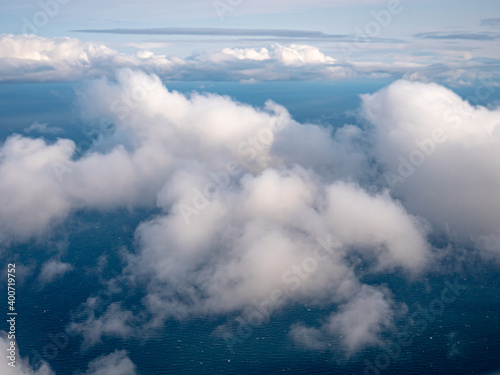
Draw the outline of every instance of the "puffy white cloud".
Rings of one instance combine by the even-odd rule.
[[[316,64],[332,64],[337,60],[324,54],[317,48],[311,46],[291,44],[289,47],[279,45],[275,45],[274,48],[273,55],[285,65],[293,65]]]
[[[383,62],[378,59],[360,61],[354,57],[345,61],[345,56],[337,54],[330,56],[316,46],[301,44],[286,45],[275,43],[266,46],[250,47],[237,46],[218,50],[211,50],[184,58],[153,53],[147,49],[168,48],[168,44],[154,43],[125,43],[124,47],[133,47],[139,50],[135,53],[123,53],[99,43],[86,42],[73,38],[48,38],[32,35],[0,35],[0,81],[71,81],[104,76],[113,77],[116,68],[136,68],[157,74],[164,80],[204,80],[243,81],[247,82],[271,80],[334,80],[349,77],[381,78],[394,77],[403,77],[414,80],[443,82],[450,85],[462,85],[469,86],[489,77],[497,77],[493,64],[488,60],[459,58],[456,62],[442,56],[444,63],[436,64],[436,59],[425,59],[421,56],[401,56],[399,46],[389,61]],[[385,53],[388,48],[394,48],[392,44],[382,43],[376,48],[382,48]],[[456,51],[446,51],[447,55],[455,56]],[[350,43],[345,39],[343,43]]]
[[[158,195],[158,204],[169,213],[144,223],[138,228],[139,252],[131,267],[151,276],[150,293],[146,300],[150,309],[160,317],[183,316],[195,313],[222,313],[244,309],[254,300],[266,299],[275,289],[288,289],[300,284],[291,296],[282,299],[280,306],[296,298],[311,299],[311,295],[333,300],[343,300],[350,296],[358,282],[344,258],[346,251],[354,251],[377,261],[374,270],[390,270],[400,266],[411,271],[424,268],[430,252],[425,240],[426,227],[418,220],[406,214],[404,209],[386,194],[368,194],[355,184],[323,181],[316,173],[293,165],[302,162],[312,168],[324,168],[326,164],[321,155],[333,155],[330,165],[343,164],[351,154],[350,149],[331,154],[330,149],[337,147],[341,140],[356,136],[357,130],[349,126],[329,141],[328,133],[312,125],[300,125],[291,120],[284,109],[268,104],[278,117],[233,103],[225,98],[195,95],[189,100],[175,93],[166,95],[159,93],[153,97],[163,104],[136,109],[125,125],[130,129],[140,129],[145,142],[152,130],[156,142],[162,139],[164,131],[168,137],[191,142],[187,135],[192,131],[201,136],[189,160],[183,159]],[[338,237],[344,250],[335,251],[305,282],[286,272],[315,255],[319,239],[330,235]],[[103,97],[92,95],[86,105],[90,108],[107,107],[105,100],[113,96],[114,85],[101,80],[96,84]],[[281,123],[280,131],[271,134],[255,146],[249,147],[248,136],[258,139],[259,132],[270,128],[277,123]],[[303,141],[304,153],[297,147],[286,147],[286,140],[298,139],[307,132],[315,135]],[[182,124],[182,128],[165,129],[149,119],[167,118],[166,124]],[[231,176],[227,163],[232,162],[239,164],[239,171]],[[204,190],[212,181],[218,181],[220,187],[212,186],[214,198],[208,199],[211,189]],[[306,151],[315,146],[318,157],[308,158]],[[282,144],[276,156],[270,144]],[[314,139],[326,139],[323,144],[315,144]],[[213,118],[212,109],[217,108],[217,115]],[[286,159],[288,167],[279,166]],[[187,156],[185,146],[180,155]],[[198,113],[203,113],[203,120],[199,119]],[[343,176],[339,173],[333,179]]]
[[[0,173],[2,177],[0,184],[0,201],[3,208],[0,217],[1,232],[5,234],[5,241],[10,237],[23,238],[27,236],[43,234],[52,222],[63,219],[70,212],[71,204],[63,194],[51,167],[51,161],[65,161],[70,158],[75,144],[69,140],[59,140],[50,146],[41,139],[31,139],[15,135],[6,140],[0,149]]]
[[[472,58],[462,51],[446,50],[438,54],[432,49],[426,57],[419,55],[401,55],[402,45],[380,41],[370,47],[375,53],[374,58],[359,60],[355,54],[349,57],[338,53],[338,47],[331,57],[316,46],[294,43],[287,45],[276,43],[255,46],[256,41],[248,42],[247,46],[240,45],[199,53],[186,57],[168,56],[150,51],[159,48],[169,49],[169,45],[164,43],[123,43],[124,47],[138,48],[137,53],[125,53],[112,49],[101,43],[86,42],[73,38],[48,38],[32,35],[18,35],[2,34],[0,38],[0,81],[73,81],[102,76],[113,77],[116,68],[135,68],[159,75],[164,80],[251,81],[282,80],[334,80],[352,77],[374,78],[403,77],[414,80],[442,82],[452,86],[472,86],[482,79],[498,80],[498,61],[488,58]],[[347,39],[337,39],[341,43],[347,44],[349,50],[359,51],[354,42]],[[390,60],[380,61],[379,51],[386,53],[393,48]],[[313,38],[311,43],[323,43],[327,39]]]
[[[171,189],[175,190],[176,201],[188,205],[194,196],[193,206],[200,210],[198,215],[190,216],[169,197],[162,197],[160,201],[166,203],[166,215],[144,223],[137,230],[140,254],[132,262],[130,270],[141,270],[138,275],[151,277],[147,305],[159,318],[180,317],[197,313],[216,314],[247,310],[256,301],[268,300],[276,289],[284,294],[273,308],[280,308],[295,300],[307,301],[312,304],[348,302],[356,294],[360,284],[347,258],[354,254],[370,262],[372,271],[385,272],[401,267],[411,272],[420,271],[426,266],[430,252],[426,243],[424,226],[385,194],[370,195],[357,186],[340,182],[325,184],[314,174],[296,166],[292,169],[268,168],[257,175],[246,174],[233,186],[229,186],[210,200],[200,195],[195,197],[189,187],[196,179],[185,172],[171,181],[163,193],[169,195]],[[320,247],[330,235],[333,242],[325,250]],[[191,220],[187,226],[186,215]]]
[[[335,59],[324,54],[317,48],[312,46],[292,44],[288,47],[277,44],[273,44],[270,49],[264,48],[258,50],[254,48],[237,48],[233,49],[229,48],[224,49],[220,52],[209,56],[212,61],[225,60],[229,57],[233,57],[239,60],[252,60],[261,61],[274,59],[286,66],[297,66],[309,64],[331,64],[335,63]]]
[[[239,60],[253,60],[260,61],[267,60],[271,58],[269,50],[266,48],[262,48],[258,50],[254,48],[224,48],[220,53],[211,55],[211,61],[223,60],[227,60],[229,57],[233,57]]]
[[[141,49],[135,54],[121,53],[102,44],[81,41],[73,38],[48,38],[31,35],[2,35],[0,39],[0,81],[46,81],[81,80],[86,78],[104,76],[113,77],[115,68],[138,68],[158,74],[164,79],[211,80],[234,80],[255,79],[260,80],[333,78],[350,74],[348,70],[334,65],[335,59],[329,57],[313,46],[292,44],[288,46],[275,44],[268,48],[256,49],[252,48],[234,49],[226,48],[219,52],[212,52],[185,59],[154,54],[153,52]]]
[[[494,238],[499,235],[500,221],[500,201],[498,197],[500,178],[498,171],[500,167],[500,109],[475,105],[475,101],[489,97],[495,89],[484,82],[476,87],[475,96],[470,98],[471,102],[465,101],[453,92],[439,85],[404,81],[399,81],[376,93],[363,97],[363,113],[373,126],[372,132],[377,160],[393,175],[387,175],[396,195],[402,198],[405,206],[413,213],[424,216],[451,239],[467,243],[474,241],[479,245],[483,244],[488,252],[498,254],[498,245],[494,245]]]
[[[173,63],[163,56],[139,54],[129,55],[112,50],[104,45],[88,42],[83,42],[77,39],[65,37],[57,38],[48,38],[31,35],[1,35],[0,40],[0,81],[45,81],[76,80],[103,75],[111,75],[114,69],[118,67],[136,67],[140,66],[145,69],[153,68],[159,72],[169,71]]]
[[[119,74],[120,86],[104,80],[97,80],[89,86],[81,101],[89,116],[102,116],[110,118],[118,125],[115,135],[99,146],[99,153],[96,146],[85,154],[77,153],[78,160],[71,160],[77,147],[73,141],[61,139],[51,145],[41,139],[24,138],[16,134],[7,139],[0,149],[0,172],[4,177],[0,182],[1,202],[4,208],[0,215],[4,236],[22,239],[42,234],[53,224],[65,218],[71,210],[83,207],[95,207],[106,208],[154,204],[158,192],[173,171],[196,160],[211,168],[224,168],[230,155],[241,158],[237,151],[245,136],[283,121],[289,121],[285,114],[281,115],[284,109],[270,102],[266,110],[256,110],[248,106],[233,102],[229,98],[211,95],[196,95],[189,99],[175,92],[167,92],[157,77],[153,78],[141,73],[126,71]],[[262,161],[266,158],[264,151]]]

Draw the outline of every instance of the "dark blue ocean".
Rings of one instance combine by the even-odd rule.
[[[48,362],[58,375],[85,372],[88,362],[115,349],[126,349],[141,375],[176,374],[376,374],[371,365],[388,358],[383,374],[487,374],[500,369],[500,273],[497,267],[476,259],[459,269],[452,267],[443,274],[430,274],[425,279],[411,282],[397,274],[382,277],[365,275],[364,282],[376,284],[385,283],[394,292],[394,300],[408,304],[410,314],[422,306],[427,307],[439,296],[447,281],[457,281],[467,287],[422,329],[407,328],[403,315],[394,331],[387,333],[383,340],[392,344],[399,332],[406,331],[413,341],[394,356],[395,347],[368,349],[348,359],[341,355],[332,343],[332,351],[318,352],[306,351],[296,346],[287,336],[291,324],[298,321],[314,325],[334,310],[334,306],[320,309],[302,305],[292,306],[272,316],[271,321],[257,328],[231,352],[222,338],[212,334],[216,327],[237,317],[199,317],[186,321],[170,321],[150,335],[123,340],[106,338],[89,350],[82,350],[82,336],[73,336]],[[123,210],[107,212],[85,211],[75,213],[45,241],[17,245],[3,250],[0,267],[5,270],[12,261],[25,267],[25,277],[17,281],[17,335],[21,356],[30,357],[31,361],[51,343],[50,336],[63,332],[86,299],[104,289],[103,282],[120,273],[122,265],[118,253],[123,247],[134,252],[134,230],[140,222],[157,214],[151,210]],[[210,82],[168,83],[168,88],[188,93],[194,90],[216,92],[253,105],[262,106],[267,99],[272,99],[288,108],[296,120],[338,126],[348,123],[355,123],[360,93],[373,92],[388,84],[386,81],[329,83],[323,82],[278,82],[249,85]],[[0,85],[0,140],[24,129],[36,121],[65,129],[63,136],[79,140],[84,126],[76,106],[74,89],[79,83],[35,84]],[[60,261],[72,263],[75,269],[63,278],[43,287],[38,284],[37,277],[40,265],[58,252],[57,243],[67,244]],[[140,311],[140,300],[146,291],[138,290],[132,294],[126,290],[113,294],[106,303],[125,300],[124,307],[136,311]],[[97,258],[107,254],[109,262],[100,274],[95,273]],[[6,296],[5,283],[0,283],[0,294]],[[459,93],[466,98],[469,89],[462,89]],[[0,329],[8,329],[5,322]]]

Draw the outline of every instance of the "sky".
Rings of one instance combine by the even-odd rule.
[[[38,302],[24,305],[49,331],[40,335],[58,345],[55,356],[47,354],[47,342],[33,356],[34,338],[21,334],[16,368],[0,360],[1,373],[9,375],[60,375],[64,351],[70,344],[78,360],[72,363],[74,375],[146,375],[150,366],[132,345],[159,337],[164,343],[173,338],[163,330],[200,320],[209,332],[200,338],[223,345],[224,366],[249,361],[247,355],[235,356],[235,347],[251,340],[242,331],[243,324],[257,328],[277,319],[283,327],[275,338],[283,350],[299,350],[311,374],[313,355],[324,352],[356,365],[360,373],[385,369],[379,358],[367,364],[369,354],[400,342],[391,337],[405,323],[429,327],[444,310],[464,316],[452,303],[460,297],[474,310],[474,287],[498,296],[498,266],[500,262],[500,110],[497,98],[500,84],[500,6],[498,1],[358,0],[269,1],[135,1],[24,0],[0,6],[0,68],[2,135],[0,146],[0,253],[3,265],[16,263],[20,283]],[[479,327],[480,344],[465,340],[469,348],[460,345],[470,330],[450,327],[435,340],[425,332],[426,346],[444,351],[437,368],[471,370],[463,362],[485,374],[498,369],[498,298],[484,298],[468,326]],[[300,120],[292,114],[312,97],[320,103],[310,108],[314,120],[335,108],[338,116],[321,121]],[[61,312],[57,324],[38,308],[51,293]],[[249,87],[262,87],[258,104],[243,100]],[[0,330],[0,350],[14,346],[3,326]],[[432,316],[413,303],[413,296],[424,297]],[[228,83],[242,95],[223,95],[223,86]],[[394,373],[409,360],[400,350]],[[417,285],[426,293],[407,294],[403,288]],[[161,348],[176,357],[180,345]],[[43,111],[52,115],[32,120],[31,114]],[[493,272],[493,281],[481,284],[487,272]],[[280,93],[273,97],[264,88],[273,87]],[[355,101],[338,100],[354,92]],[[297,307],[306,309],[303,316],[294,315]],[[409,352],[423,353],[416,343]],[[188,90],[172,90],[183,83]],[[441,285],[431,284],[437,274]]]
[[[16,35],[23,33],[35,34],[43,38],[72,37],[84,42],[105,45],[113,50],[130,54],[150,53],[170,59],[211,60],[208,56],[227,49],[253,49],[270,48],[274,45],[309,45],[336,60],[340,70],[335,76],[372,75],[386,75],[404,77],[419,75],[419,79],[440,80],[445,84],[470,85],[479,78],[498,72],[499,51],[496,47],[500,31],[500,5],[495,0],[480,0],[471,5],[470,1],[462,0],[414,1],[340,0],[301,2],[297,1],[249,2],[241,0],[192,0],[180,2],[166,1],[154,1],[146,2],[131,0],[117,2],[110,0],[83,3],[71,0],[23,1],[11,4],[3,3],[1,7],[0,33]],[[203,74],[210,79],[234,79],[238,78]],[[275,75],[264,79],[284,79]],[[194,70],[205,70],[209,67],[199,67]],[[317,78],[329,78],[328,73]],[[193,71],[188,76],[197,75]]]

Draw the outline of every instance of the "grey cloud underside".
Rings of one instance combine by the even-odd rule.
[[[500,18],[487,18],[489,19],[485,19],[481,20],[481,26],[500,26]]]
[[[431,32],[426,33],[421,33],[415,34],[415,37],[423,39],[451,40],[464,40],[487,41],[491,41],[496,40],[500,38],[500,34],[492,33],[453,33]]]
[[[347,35],[333,34],[327,34],[317,31],[295,30],[271,29],[247,29],[225,28],[195,28],[173,27],[165,27],[163,28],[137,29],[118,28],[112,29],[95,29],[73,30],[73,32],[92,33],[123,34],[148,35],[183,35],[216,36],[257,36],[288,37],[303,38],[320,39],[345,38]]]

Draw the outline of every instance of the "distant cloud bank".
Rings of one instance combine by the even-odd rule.
[[[427,64],[420,61],[385,63],[346,59],[339,49],[338,56],[326,54],[315,46],[304,44],[293,44],[285,45],[276,43],[262,47],[224,48],[218,50],[205,52],[185,58],[154,53],[143,48],[157,48],[158,44],[128,44],[126,45],[140,47],[136,53],[123,53],[98,43],[85,42],[72,38],[47,38],[30,35],[2,35],[0,39],[0,82],[24,82],[75,81],[104,76],[112,78],[116,69],[121,68],[139,69],[159,75],[163,80],[241,81],[246,82],[284,80],[338,80],[356,77],[370,79],[383,77],[402,78],[415,77],[419,80],[443,82],[452,85],[473,85],[479,78],[496,77],[500,74],[494,67],[500,65],[500,60],[492,59],[471,61],[470,59],[444,64]],[[467,38],[477,40],[497,38],[494,34],[451,34],[428,33],[416,35],[421,38],[454,39]],[[168,45],[159,45],[168,49]]]

